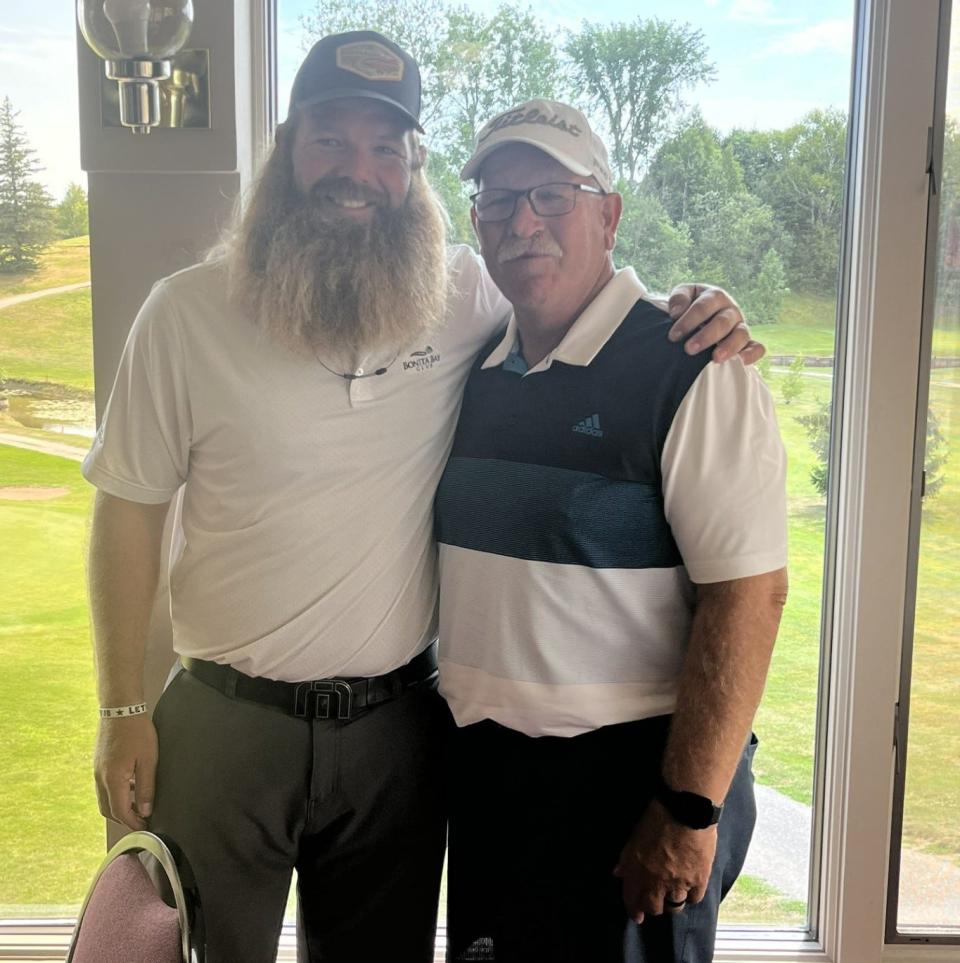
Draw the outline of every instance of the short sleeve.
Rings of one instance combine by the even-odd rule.
[[[460,244],[451,247],[448,252],[448,268],[451,284],[452,313],[457,324],[466,325],[484,342],[497,332],[505,327],[511,306],[492,280],[481,257],[469,246]]]
[[[665,513],[689,575],[695,583],[710,583],[761,574],[787,565],[786,493],[785,489],[786,457],[778,429],[772,397],[758,372],[735,359],[722,364],[707,363],[683,399],[667,434],[661,458]]]
[[[483,304],[495,328],[503,326],[504,320],[512,310],[512,306],[493,281],[482,259],[478,256],[480,276],[479,281]]]
[[[159,504],[169,500],[186,479],[191,445],[192,427],[185,356],[179,328],[179,317],[167,291],[166,283],[162,282],[154,287],[137,316],[128,337],[108,404],[92,447],[81,466],[84,477],[103,492],[136,502]]]

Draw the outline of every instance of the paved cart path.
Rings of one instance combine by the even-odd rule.
[[[811,808],[759,783],[756,787],[758,810],[758,821],[744,869],[745,874],[759,878],[790,899],[807,900],[811,822]],[[960,867],[948,859],[907,849],[902,852],[900,919],[912,925],[922,924],[933,927],[960,927]]]
[[[81,462],[88,451],[84,448],[79,448],[69,444],[10,433],[0,432],[0,444],[36,451]]]
[[[90,286],[90,280],[87,281],[53,287],[18,295],[0,298],[0,310],[15,305],[53,295],[86,288]]]

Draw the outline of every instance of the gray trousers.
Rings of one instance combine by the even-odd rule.
[[[299,719],[269,707],[225,696],[182,671],[164,692],[154,716],[160,742],[157,792],[150,830],[168,834],[186,854],[196,877],[206,925],[208,963],[274,963],[293,867],[297,870],[302,935],[301,960],[313,963],[359,963],[388,960],[427,963],[433,959],[436,912],[445,835],[442,765],[448,714],[432,683],[417,687],[349,722]]]

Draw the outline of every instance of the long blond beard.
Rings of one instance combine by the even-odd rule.
[[[349,364],[362,357],[383,357],[413,345],[441,324],[445,315],[447,288],[444,220],[440,204],[420,170],[414,173],[405,203],[398,209],[379,207],[369,226],[327,214],[294,186],[287,162],[277,148],[265,167],[247,210],[221,251],[226,254],[230,270],[232,296],[268,335],[299,353]]]

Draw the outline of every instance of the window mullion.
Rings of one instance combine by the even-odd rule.
[[[836,498],[837,538],[833,629],[823,779],[823,841],[819,935],[828,957],[848,963],[877,960],[882,952],[886,874],[885,842],[890,834],[890,803],[893,787],[893,725],[899,678],[899,650],[904,602],[903,572],[907,563],[914,412],[918,387],[916,367],[903,359],[917,358],[919,348],[927,206],[926,135],[933,104],[938,14],[936,2],[903,4],[888,0],[860,4],[863,57],[857,83],[848,244],[850,268],[845,299],[848,315]]]

